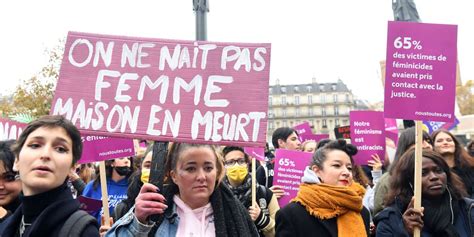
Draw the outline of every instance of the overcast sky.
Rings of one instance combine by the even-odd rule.
[[[272,43],[270,82],[273,86],[278,78],[281,84],[293,84],[310,83],[313,76],[320,82],[330,82],[341,78],[358,98],[375,102],[383,100],[383,88],[381,83],[379,62],[385,59],[387,30],[387,21],[394,19],[390,0],[367,0],[363,1],[345,0],[280,1],[270,0],[210,0],[210,11],[208,15],[208,41],[233,42]],[[46,49],[54,47],[70,31],[157,38],[195,40],[195,16],[192,10],[192,0],[145,1],[97,0],[67,1],[41,0],[43,1],[1,1],[0,6],[0,16],[1,28],[0,45],[1,93],[11,92],[22,79],[27,79],[39,71],[47,62]],[[458,56],[461,68],[461,78],[463,82],[474,78],[474,18],[472,1],[454,0],[415,0],[420,17],[424,23],[458,24]]]

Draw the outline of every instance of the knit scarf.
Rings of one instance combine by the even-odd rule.
[[[224,177],[224,182],[234,195],[245,207],[250,206],[251,189],[252,183],[251,177],[252,176],[248,175],[247,176],[244,180],[241,185],[237,187],[233,187],[230,183],[227,177],[225,179]]]
[[[323,184],[309,184],[305,183],[301,184],[298,194],[291,202],[297,202],[304,206],[309,213],[319,219],[329,219],[337,217],[337,222],[338,236],[353,236],[351,237],[367,236],[363,219],[360,213],[363,207],[362,200],[366,190],[359,184],[354,182],[349,187]]]

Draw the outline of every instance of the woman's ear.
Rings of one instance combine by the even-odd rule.
[[[279,148],[284,148],[285,143],[286,142],[282,140],[284,139],[278,139],[278,142]]]
[[[176,172],[173,170],[170,171],[170,176],[173,182],[176,184]]]

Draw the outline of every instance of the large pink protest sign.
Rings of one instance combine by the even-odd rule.
[[[70,32],[67,39],[57,87],[52,106],[51,113],[64,115],[74,123],[81,131],[101,136],[114,136],[165,141],[174,141],[200,143],[216,143],[225,145],[258,146],[265,146],[267,120],[270,53],[270,44],[230,43],[201,42],[101,35]]]
[[[27,124],[14,121],[9,119],[1,118],[0,119],[0,140],[8,140],[12,139],[17,140],[20,135],[24,129],[27,125]]]
[[[299,186],[304,173],[305,168],[310,164],[312,157],[312,153],[303,152],[299,151],[294,151],[281,149],[277,149],[275,153],[274,174],[273,181],[273,185],[278,185],[282,186],[286,194],[278,200],[280,207],[282,207],[289,203],[297,194],[299,190]]]
[[[385,96],[384,105],[385,117],[416,120],[454,122],[454,111],[457,47],[457,25],[451,25],[429,24],[397,21],[388,23],[386,71]]]
[[[383,112],[373,111],[350,111],[351,143],[357,147],[358,153],[353,158],[356,164],[363,165],[368,165],[368,160],[372,160],[371,155],[378,155],[383,162],[385,155],[385,121]]]
[[[107,137],[90,135],[86,135],[81,137],[83,142],[83,152],[79,163],[87,163],[118,158],[133,156],[135,155],[134,144],[132,139],[111,137]]]

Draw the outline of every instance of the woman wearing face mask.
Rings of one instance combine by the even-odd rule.
[[[247,211],[235,198],[232,193],[221,181],[225,171],[223,163],[214,146],[197,144],[173,143],[168,153],[165,171],[167,175],[164,187],[160,194],[156,186],[149,183],[143,185],[132,209],[123,217],[115,223],[107,233],[108,237],[146,236],[163,237],[186,236],[210,236],[224,236],[233,237],[242,236],[257,237],[258,233]],[[150,215],[159,215],[158,221],[154,223],[150,221]]]
[[[128,179],[132,172],[131,166],[132,168],[131,159],[127,157],[106,161],[106,173],[107,187],[109,206],[109,211],[111,216],[113,216],[115,206],[122,200],[126,199],[127,195],[127,189],[129,184]],[[88,183],[85,188],[82,195],[86,197],[97,199],[102,199],[102,192],[100,182],[100,175],[97,175],[96,179]],[[101,223],[101,217],[103,214],[103,207],[98,212],[94,213],[94,217]]]
[[[433,142],[435,151],[442,155],[445,160],[452,171],[458,175],[462,180],[466,188],[468,194],[470,198],[474,198],[474,160],[467,152],[456,138],[453,134],[446,130],[438,130],[432,133],[432,138]]]
[[[305,172],[303,178],[303,182],[300,186],[299,191],[295,199],[283,208],[278,211],[276,217],[276,236],[307,236],[313,234],[319,236],[351,236],[356,237],[369,235],[369,222],[370,216],[368,210],[364,208],[362,202],[365,190],[361,185],[353,181],[352,170],[353,163],[351,157],[357,153],[356,147],[350,144],[346,144],[345,140],[338,140],[332,141],[316,151],[313,156],[310,166],[312,172]]]
[[[251,187],[252,183],[251,176],[248,171],[250,160],[248,156],[241,147],[228,146],[223,149],[224,162],[226,170],[226,176],[224,179],[224,183],[230,188],[234,195],[249,211],[249,213],[259,232],[260,236],[265,236],[267,237],[275,235],[275,213],[280,209],[276,198],[271,191],[271,190],[261,185],[257,184],[256,191],[256,205],[252,205],[251,200]]]
[[[391,188],[387,198],[387,204],[390,205],[377,215],[374,220],[377,227],[376,236],[411,236],[415,227],[421,229],[421,236],[445,236],[449,237],[466,236],[473,236],[472,227],[474,223],[474,201],[471,199],[463,199],[466,195],[463,185],[458,176],[451,172],[447,164],[439,154],[430,150],[423,150],[422,155],[422,176],[421,180],[422,190],[422,195],[421,210],[417,210],[413,208],[414,199],[413,196],[414,170],[415,150],[412,148],[402,156],[393,170],[393,174],[391,177]]]
[[[145,155],[141,164],[140,169],[135,172],[130,176],[128,189],[127,192],[127,198],[122,201],[115,207],[114,212],[114,219],[117,220],[126,214],[135,204],[135,200],[139,193],[141,188],[144,183],[148,183],[150,172],[152,156],[152,149],[148,149],[145,153]]]
[[[15,140],[9,140],[7,141],[0,141],[0,233],[3,228],[4,220],[8,217],[16,210],[20,203],[19,195],[21,191],[21,182],[18,178],[18,172],[13,171],[13,165],[15,160],[15,156],[11,150],[11,146],[14,144]]]

